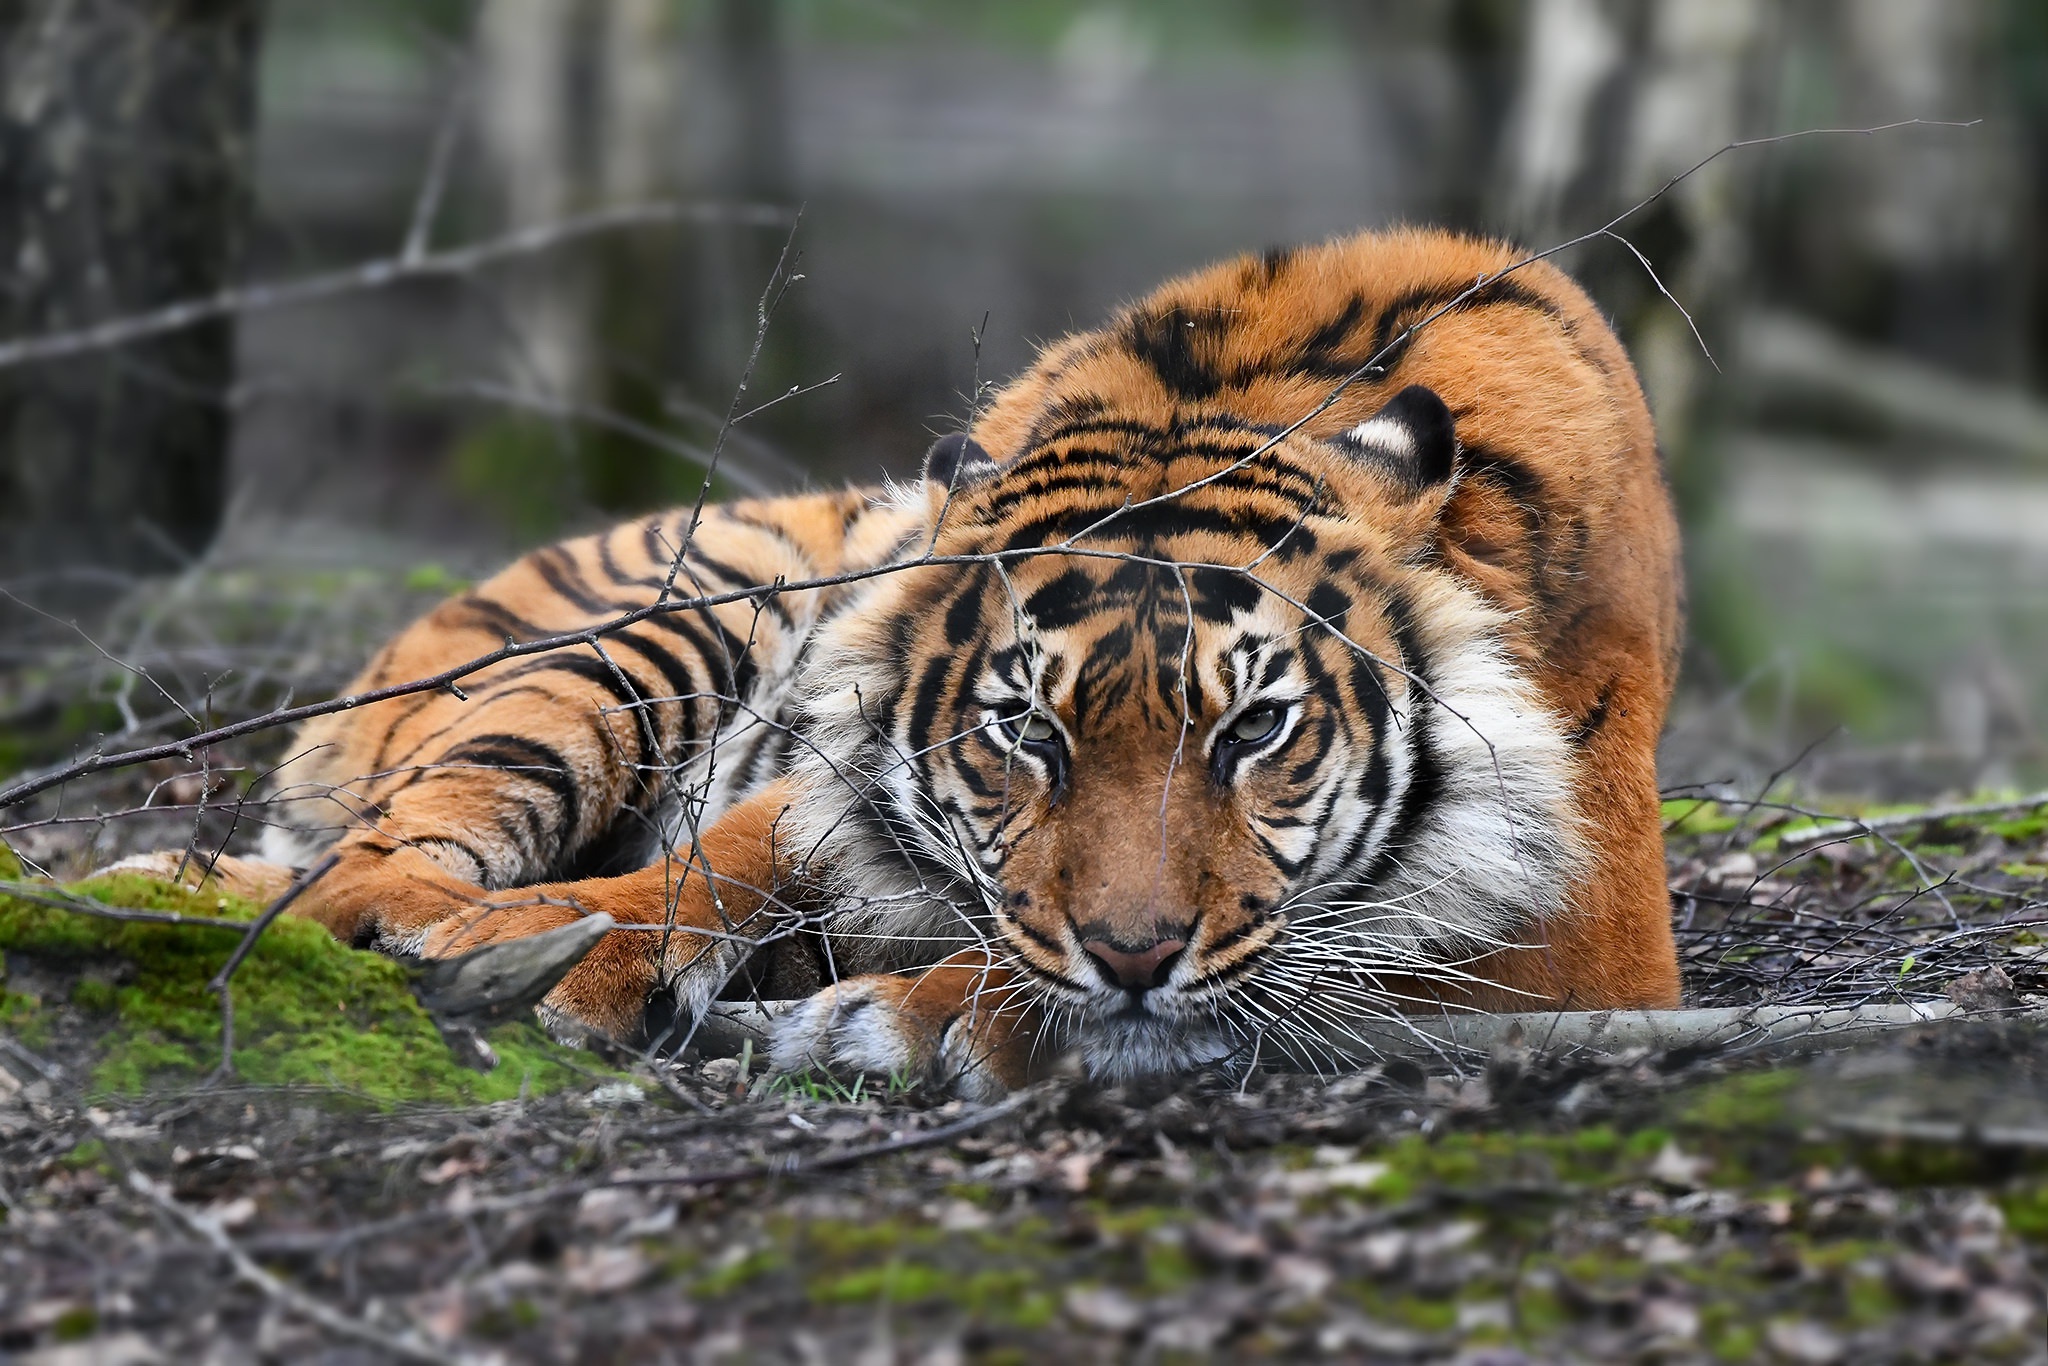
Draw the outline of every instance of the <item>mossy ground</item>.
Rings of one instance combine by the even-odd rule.
[[[386,1105],[404,1102],[475,1103],[545,1092],[587,1080],[599,1064],[549,1042],[531,1024],[504,1026],[489,1036],[500,1065],[486,1074],[459,1065],[408,988],[405,969],[387,958],[341,946],[319,925],[286,915],[271,923],[231,979],[235,1024],[234,1074],[249,1084],[320,1088]],[[0,1025],[33,1046],[48,1043],[56,1032],[85,1041],[94,1093],[114,1096],[200,1081],[219,1067],[222,1018],[219,997],[207,986],[241,938],[236,928],[118,921],[0,895],[0,967]],[[166,911],[214,919],[250,921],[258,909],[231,897],[183,890],[136,876],[102,877],[71,890],[111,906]],[[0,880],[20,879],[20,865],[0,845]]]

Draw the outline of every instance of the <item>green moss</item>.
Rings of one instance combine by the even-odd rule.
[[[467,590],[472,585],[472,581],[452,573],[439,563],[427,562],[413,567],[404,574],[403,584],[408,591],[425,594],[450,595]]]
[[[1177,1208],[1149,1205],[1118,1209],[1100,1201],[1092,1201],[1087,1205],[1104,1234],[1114,1238],[1131,1238],[1140,1237],[1171,1224],[1182,1222],[1187,1218],[1186,1212]]]
[[[1671,834],[1698,835],[1727,832],[1740,825],[1741,817],[1715,802],[1703,799],[1677,799],[1661,802],[1661,813],[1666,831]]]
[[[1858,1275],[1848,1279],[1845,1289],[1845,1320],[1853,1327],[1868,1327],[1889,1321],[1900,1312],[1901,1304],[1881,1277]]]
[[[0,989],[0,1032],[9,1033],[31,1047],[39,1047],[47,1041],[48,1023],[38,998],[26,994]]]
[[[1577,1254],[1558,1263],[1561,1270],[1574,1279],[1589,1284],[1617,1283],[1632,1284],[1640,1281],[1645,1269],[1638,1259],[1598,1252]]]
[[[2048,1242],[2048,1181],[2035,1181],[2021,1184],[2001,1192],[1998,1202],[2009,1228],[2018,1236],[2036,1242]]]
[[[1596,1125],[1563,1134],[1528,1132],[1451,1133],[1439,1136],[1408,1135],[1363,1158],[1385,1164],[1389,1170],[1370,1188],[1373,1195],[1389,1200],[1405,1199],[1424,1189],[1493,1188],[1508,1184],[1529,1187],[1555,1186],[1561,1198],[1574,1186],[1605,1186],[1631,1176],[1660,1149],[1669,1134],[1660,1129],[1640,1131],[1625,1138],[1606,1126]]]
[[[52,1333],[57,1341],[67,1343],[83,1341],[93,1336],[99,1325],[98,1313],[93,1307],[80,1305],[68,1308],[56,1318],[52,1326]]]
[[[1790,1122],[1789,1101],[1803,1078],[1796,1069],[1731,1074],[1700,1087],[1679,1110],[1680,1122],[1689,1127],[1727,1133],[1781,1132]]]
[[[94,1170],[111,1175],[113,1170],[107,1159],[107,1150],[104,1142],[97,1138],[86,1138],[75,1145],[61,1160],[63,1165],[74,1170]]]
[[[1522,1334],[1531,1339],[1561,1331],[1569,1321],[1568,1312],[1556,1292],[1547,1286],[1524,1284],[1513,1299],[1516,1322]]]
[[[1729,1322],[1706,1334],[1709,1351],[1719,1360],[1731,1362],[1752,1362],[1759,1359],[1761,1344],[1756,1330],[1746,1323]]]
[[[1014,1267],[988,1267],[964,1275],[954,1266],[891,1258],[886,1264],[812,1278],[807,1288],[808,1297],[818,1304],[948,1304],[980,1318],[1014,1327],[1042,1327],[1056,1311],[1056,1300],[1033,1271]]]
[[[82,1009],[98,1013],[110,1013],[116,1009],[118,1002],[117,990],[112,983],[89,977],[80,979],[73,987],[70,998],[72,1003]]]
[[[2032,844],[2048,836],[2048,810],[2043,810],[2039,813],[2012,819],[1986,821],[1984,828],[2007,842],[2015,844]]]
[[[1402,1295],[1385,1301],[1386,1315],[1411,1328],[1430,1333],[1446,1333],[1457,1326],[1457,1306],[1454,1301],[1433,1299],[1413,1295]]]
[[[814,1282],[810,1289],[811,1299],[823,1303],[912,1303],[948,1297],[955,1284],[953,1278],[935,1267],[892,1259],[882,1266],[855,1271]]]
[[[2014,1175],[2017,1170],[2039,1170],[2044,1162],[2037,1156],[1975,1145],[1901,1139],[1881,1139],[1844,1144],[1842,1151],[1853,1164],[1878,1183],[1895,1189],[1997,1183]]]
[[[1152,1242],[1145,1247],[1143,1255],[1145,1289],[1152,1293],[1169,1294],[1192,1285],[1200,1278],[1199,1268],[1182,1248],[1171,1243]]]
[[[250,1083],[336,1088],[384,1104],[411,1100],[453,1103],[490,1101],[584,1082],[594,1068],[582,1056],[549,1043],[531,1024],[504,1026],[489,1035],[501,1065],[491,1073],[472,1072],[456,1063],[408,989],[404,968],[383,956],[347,949],[312,921],[285,916],[269,927],[231,980],[236,1024],[235,1071]],[[114,986],[96,972],[80,980],[72,999],[82,1008],[113,1016],[90,1080],[96,1093],[133,1093],[158,1085],[202,1078],[219,1064],[220,1002],[207,985],[234,947],[240,932],[230,928],[117,921],[0,896],[0,951],[98,970],[111,960],[127,965],[125,984]],[[99,879],[76,889],[107,904],[237,920],[252,918],[255,909],[231,898],[191,892],[129,875]],[[10,994],[3,1006],[9,1029],[38,1012]]]
[[[819,1220],[802,1229],[802,1237],[809,1250],[823,1258],[836,1261],[870,1261],[878,1254],[895,1254],[907,1247],[931,1246],[941,1235],[939,1230],[896,1220],[881,1220],[871,1224]]]
[[[715,1267],[696,1281],[694,1290],[700,1297],[714,1298],[728,1294],[783,1267],[787,1259],[778,1249],[769,1248],[755,1250]]]

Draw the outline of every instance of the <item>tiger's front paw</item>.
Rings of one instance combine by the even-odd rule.
[[[976,990],[958,991],[941,977],[942,969],[919,976],[863,976],[835,984],[804,1001],[775,1023],[769,1057],[776,1072],[808,1070],[885,1076],[902,1083],[930,1087],[968,1099],[988,1101],[1029,1082],[1033,1062],[1036,1014],[1027,1008],[995,1005]]]

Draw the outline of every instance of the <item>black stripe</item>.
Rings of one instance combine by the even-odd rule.
[[[670,696],[686,700],[698,691],[698,685],[683,661],[662,646],[633,632],[621,632],[609,638],[611,642],[624,646],[650,663],[661,675],[669,690]]]
[[[583,611],[607,617],[621,614],[632,609],[632,605],[615,603],[598,596],[561,546],[553,546],[534,553],[528,560],[551,589]]]
[[[1577,722],[1567,739],[1574,749],[1583,749],[1599,734],[1609,719],[1612,694],[1617,680],[1611,677],[1601,688],[1593,704]]]
[[[1386,606],[1403,663],[1413,676],[1406,740],[1410,752],[1409,780],[1401,795],[1399,807],[1384,842],[1363,877],[1366,882],[1376,882],[1387,875],[1401,852],[1405,851],[1441,797],[1446,781],[1442,758],[1435,749],[1428,722],[1433,705],[1430,673],[1415,626],[1413,606],[1396,590],[1390,589]]]
[[[1541,476],[1519,457],[1490,447],[1461,446],[1457,465],[1464,476],[1485,478],[1494,483],[1530,515],[1530,531],[1536,530],[1535,518],[1540,517],[1547,504],[1546,486]]]
[[[1470,284],[1450,283],[1412,288],[1382,307],[1376,319],[1369,356],[1380,355],[1379,366],[1383,372],[1398,362],[1400,351],[1387,352],[1397,336],[1418,321],[1442,310],[1461,312],[1489,306],[1506,305],[1534,310],[1561,322],[1564,316],[1559,305],[1511,277],[1497,278],[1474,290]],[[1404,349],[1410,337],[1404,337],[1399,345]]]
[[[1233,320],[1222,308],[1210,307],[1194,312],[1176,304],[1160,312],[1145,307],[1133,311],[1116,337],[1135,357],[1150,367],[1170,394],[1189,401],[1210,398],[1220,390],[1223,380],[1199,351],[1214,351]]]
[[[503,770],[515,777],[524,777],[549,790],[559,801],[562,830],[555,833],[555,843],[572,836],[581,826],[581,799],[576,780],[563,755],[549,745],[529,737],[502,733],[488,733],[472,737],[448,750],[442,761]]]
[[[1101,537],[1155,543],[1161,539],[1201,532],[1251,536],[1263,547],[1281,546],[1275,557],[1284,561],[1315,552],[1315,536],[1306,526],[1298,526],[1299,514],[1278,517],[1246,508],[1234,510],[1190,505],[1183,499],[1170,503],[1126,507],[1121,504],[1072,507],[1038,516],[1013,528],[1003,546],[1009,550],[1040,548],[1109,519],[1095,534]]]
[[[457,599],[455,607],[468,618],[463,624],[487,631],[500,638],[523,642],[541,638],[552,633],[515,613],[498,601],[473,593]]]

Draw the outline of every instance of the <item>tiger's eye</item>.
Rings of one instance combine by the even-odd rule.
[[[1267,706],[1255,708],[1244,712],[1232,723],[1228,733],[1230,739],[1240,742],[1256,742],[1270,737],[1280,726],[1283,714],[1280,708]]]
[[[1022,718],[1005,722],[1003,727],[1014,739],[1026,743],[1046,743],[1058,738],[1058,729],[1050,719],[1038,712],[1033,712]]]

